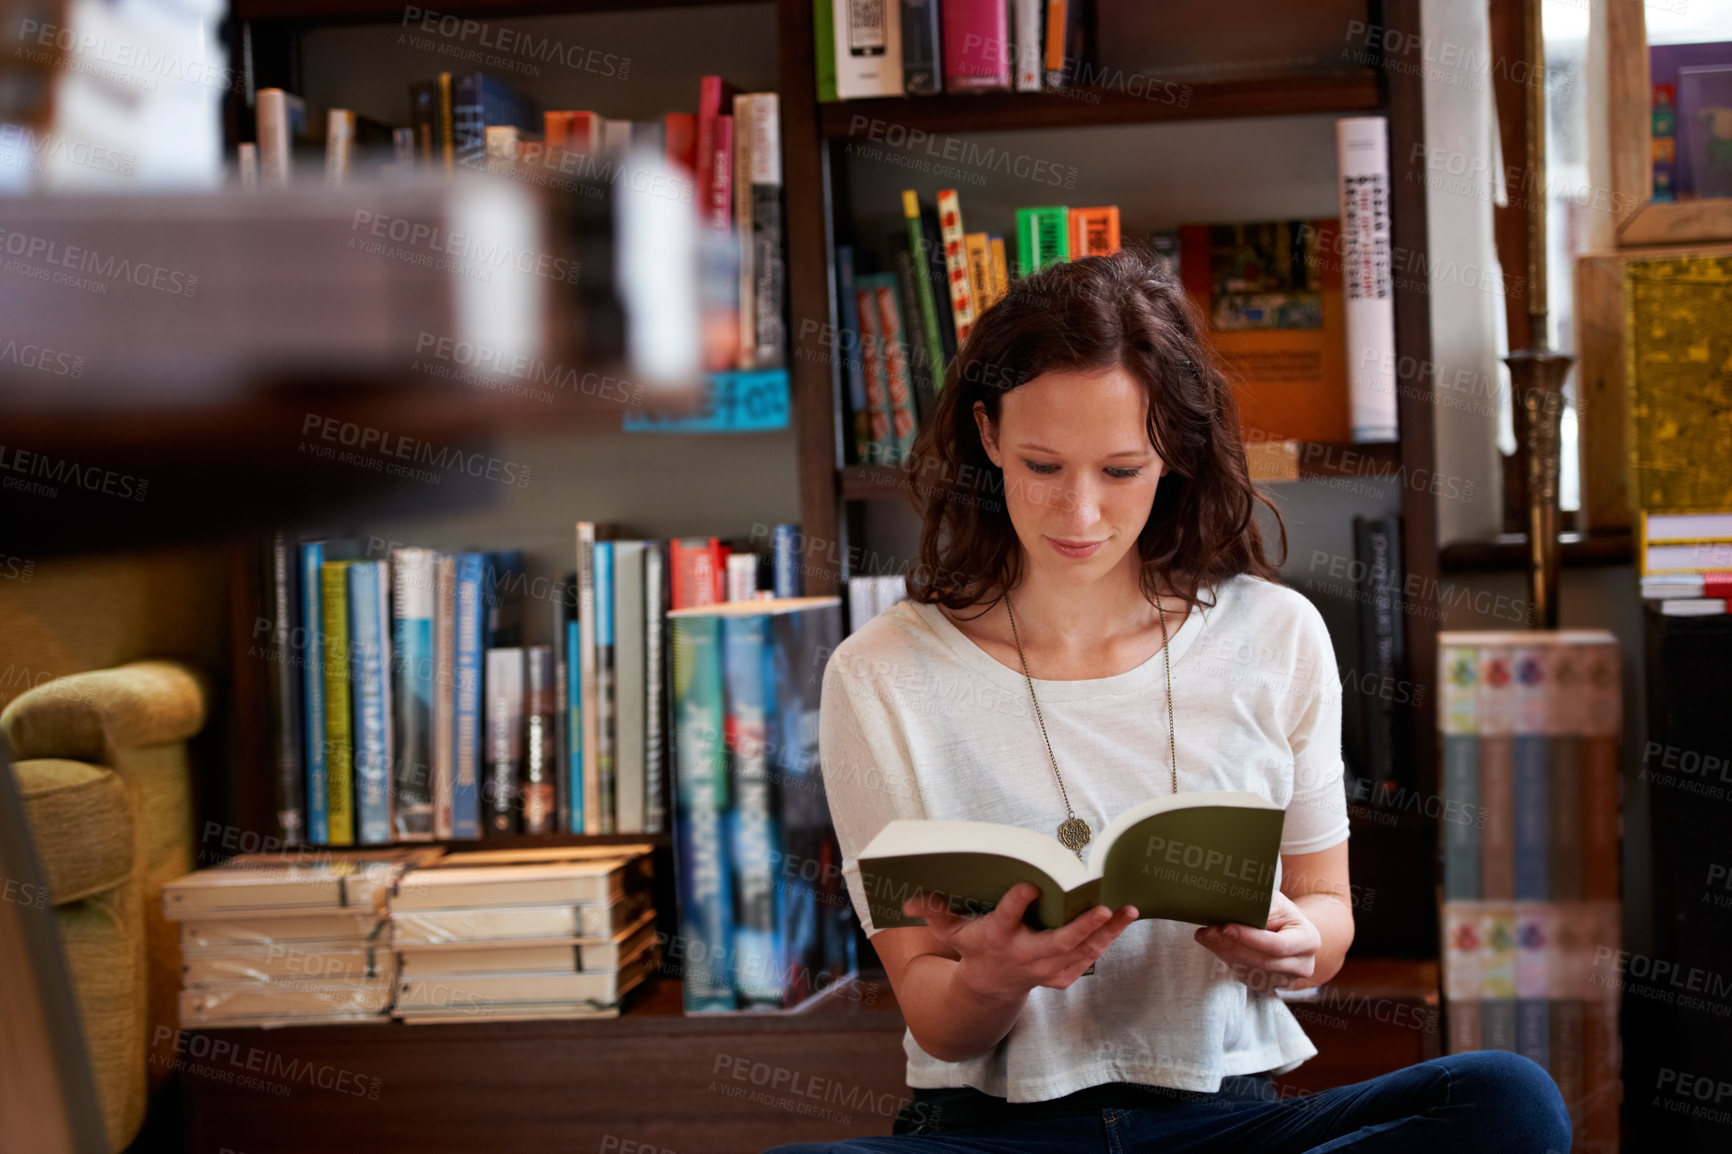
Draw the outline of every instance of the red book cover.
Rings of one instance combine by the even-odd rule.
[[[603,119],[598,113],[591,111],[579,111],[568,114],[572,117],[570,141],[565,145],[570,151],[590,155],[597,155],[602,151],[603,133]]]
[[[682,609],[724,601],[725,559],[726,552],[718,538],[678,538],[669,543],[669,568],[672,580],[672,609]]]
[[[544,129],[543,135],[545,144],[548,149],[563,148],[569,147],[568,142],[571,138],[574,119],[578,113],[570,111],[556,111],[550,110],[543,113]]]
[[[990,90],[1009,90],[1012,82],[1008,5],[1001,0],[943,0],[940,19],[942,33],[943,83],[945,91]]]
[[[727,601],[726,580],[727,562],[732,550],[715,538],[710,538],[708,545],[708,551],[710,559],[710,573],[711,587],[710,600],[704,603],[721,603]]]
[[[664,116],[664,125],[666,158],[672,163],[679,165],[690,175],[695,177],[697,169],[697,117],[687,113],[669,113]]]
[[[717,120],[727,111],[731,123],[731,110],[737,90],[720,76],[705,76],[701,78],[698,108],[696,115],[696,175],[699,203],[704,209],[703,218],[706,223],[711,219],[707,197],[714,186],[715,175],[713,171],[716,153],[715,128]],[[731,188],[731,170],[729,176]]]
[[[733,220],[734,119],[730,113],[715,117],[711,129],[712,153],[707,199],[705,205],[704,222],[719,229],[731,229]]]

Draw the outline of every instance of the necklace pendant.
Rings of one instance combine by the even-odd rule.
[[[1082,818],[1071,816],[1058,826],[1057,836],[1061,843],[1073,851],[1079,851],[1090,842],[1092,834],[1090,827]]]

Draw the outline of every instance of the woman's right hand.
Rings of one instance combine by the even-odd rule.
[[[985,916],[967,917],[951,913],[945,898],[930,894],[904,903],[904,915],[924,918],[933,937],[959,959],[957,979],[983,998],[995,1001],[1017,1001],[1035,987],[1066,988],[1092,966],[1110,944],[1138,917],[1136,907],[1128,905],[1115,912],[1098,905],[1064,926],[1044,931],[1033,930],[1022,921],[1026,910],[1039,896],[1039,889],[1030,883],[1017,883]]]

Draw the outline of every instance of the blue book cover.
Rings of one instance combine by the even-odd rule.
[[[1481,864],[1482,860],[1480,832],[1475,818],[1480,811],[1480,735],[1473,733],[1444,733],[1443,738],[1443,793],[1452,805],[1447,809],[1443,828],[1444,844],[1444,897],[1448,900],[1476,900],[1482,896]]]
[[[734,988],[745,1006],[782,1006],[784,991],[775,863],[780,836],[775,823],[767,751],[766,678],[769,655],[769,617],[755,614],[721,618],[724,673],[724,743],[729,769],[729,786],[732,797],[730,839],[734,917],[732,958]]]
[[[595,582],[595,657],[598,749],[596,760],[601,807],[599,833],[613,833],[616,829],[617,803],[617,735],[615,695],[614,550],[612,541],[597,541],[594,547]]]
[[[484,592],[486,555],[478,553],[465,553],[457,555],[455,643],[456,663],[453,754],[452,837],[456,839],[477,839],[481,837],[479,777],[482,751],[480,729],[482,717],[482,667],[485,644]]]
[[[677,962],[683,981],[686,1012],[730,1011],[737,1006],[729,961],[732,945],[732,902],[729,888],[728,789],[724,731],[721,629],[718,617],[670,615],[674,754],[675,859],[680,935],[684,957]]]
[[[324,649],[321,567],[325,561],[351,559],[359,555],[359,543],[351,540],[311,541],[298,547],[301,573],[299,619],[303,641],[302,683],[304,708],[304,738],[307,796],[307,838],[311,845],[329,844],[329,820],[325,724]]]
[[[1514,857],[1514,893],[1517,900],[1546,900],[1550,898],[1548,804],[1549,740],[1544,734],[1518,734],[1512,737],[1513,798],[1515,834]]]
[[[396,835],[403,840],[427,840],[434,836],[434,812],[432,758],[433,636],[433,609],[435,598],[435,554],[423,548],[399,548],[392,552],[392,699],[394,718],[393,742],[392,823]]]
[[[360,844],[385,844],[391,841],[390,781],[392,762],[390,714],[389,566],[385,561],[352,563],[347,570],[352,661],[351,685],[358,840]]]
[[[803,595],[803,585],[800,562],[799,525],[791,523],[781,523],[774,527],[772,543],[773,589],[776,598],[795,598]]]
[[[535,104],[516,90],[488,74],[476,72],[456,74],[452,81],[452,110],[455,157],[460,166],[485,169],[485,126],[516,126],[524,133],[540,133],[542,129]]]
[[[782,861],[779,877],[785,896],[782,927],[785,972],[790,976],[787,1005],[823,991],[856,969],[855,927],[852,903],[841,875],[840,851],[831,822],[819,760],[818,721],[824,659],[841,641],[841,613],[838,601],[773,615],[768,710],[771,775],[777,786],[777,813]]]
[[[580,640],[578,621],[574,618],[566,621],[567,683],[567,742],[568,784],[567,793],[569,818],[567,831],[577,834],[585,832],[583,757],[582,694],[581,666],[576,656],[579,650]]]

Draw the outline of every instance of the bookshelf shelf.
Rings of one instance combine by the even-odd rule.
[[[647,845],[658,849],[672,846],[672,836],[667,831],[653,834],[567,834],[535,835],[522,834],[471,839],[438,839],[423,841],[398,841],[382,845],[327,846],[311,845],[304,848],[309,852],[339,855],[358,850],[440,847],[451,853],[502,850],[521,850],[584,846]]]
[[[1148,98],[1117,89],[1078,89],[1070,92],[1008,93],[858,100],[821,105],[821,130],[827,138],[843,139],[869,133],[877,141],[890,127],[928,132],[979,132],[1267,116],[1371,113],[1382,107],[1378,76],[1373,69],[1354,69],[1309,76],[1217,81],[1177,85],[1174,100],[1163,99],[1174,91],[1157,85],[1158,98]]]

